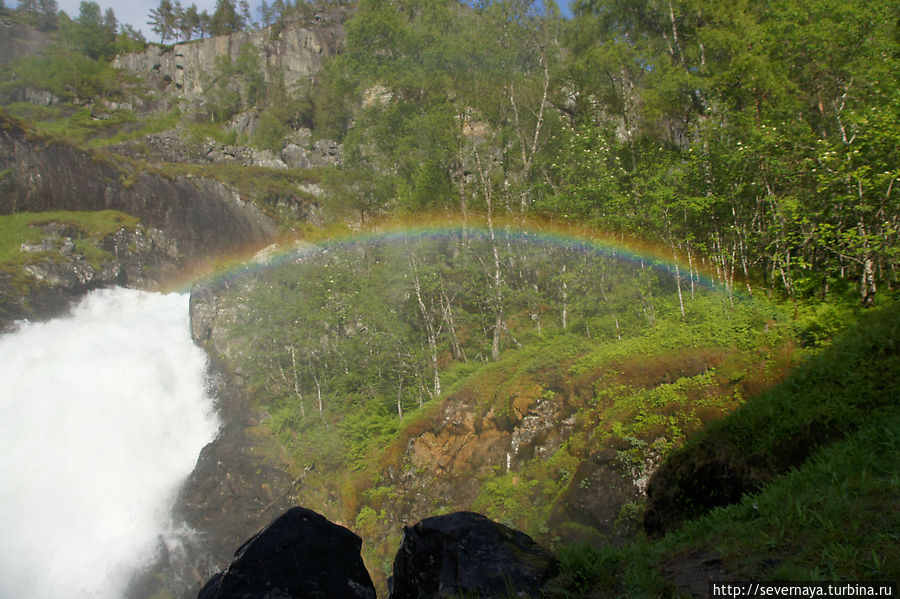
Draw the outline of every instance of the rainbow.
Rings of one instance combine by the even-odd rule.
[[[353,228],[345,225],[326,229],[305,231],[303,235],[290,235],[265,248],[250,248],[188,269],[179,279],[166,286],[166,290],[186,291],[197,281],[213,285],[224,284],[242,277],[329,249],[367,244],[386,244],[415,240],[459,239],[464,235],[474,239],[489,239],[490,227],[484,217],[470,216],[465,219],[442,216],[427,216],[411,220],[393,219],[368,223],[363,227]],[[533,219],[494,219],[494,234],[503,240],[522,241],[568,248],[581,252],[597,254],[643,267],[648,267],[673,277],[678,273],[688,285],[692,276],[694,284],[712,290],[724,290],[723,282],[710,267],[695,256],[674,252],[669,247],[621,234],[614,235],[581,226]]]

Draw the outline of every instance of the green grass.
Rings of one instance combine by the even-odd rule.
[[[900,363],[900,304],[889,304],[867,315],[838,341],[814,355],[779,385],[751,400],[690,443],[684,451],[687,456],[712,439],[728,441],[743,454],[765,456],[782,470],[770,470],[771,480],[755,492],[744,495],[738,503],[716,509],[657,540],[641,539],[619,548],[568,547],[560,551],[564,574],[556,583],[558,596],[579,596],[571,593],[589,586],[623,597],[673,596],[677,590],[662,572],[677,562],[682,569],[700,565],[701,555],[714,555],[720,559],[731,580],[858,581],[898,580],[900,573]],[[784,443],[808,444],[808,456],[785,467]]]
[[[132,138],[162,129],[155,122],[141,123],[131,110],[118,110],[111,113],[107,118],[99,119],[93,118],[91,107],[79,107],[68,105],[50,107],[36,106],[24,103],[14,103],[3,107],[7,114],[19,120],[21,124],[27,123],[28,128],[34,133],[82,147],[99,147]],[[160,119],[165,125],[172,126],[171,119]]]
[[[782,383],[770,391],[759,395],[725,419],[711,426],[674,455],[658,475],[669,480],[678,492],[660,502],[659,523],[698,516],[722,500],[698,473],[711,468],[731,473],[747,491],[767,482],[775,475],[801,464],[816,449],[842,438],[868,422],[872,414],[898,403],[900,394],[900,311],[894,303],[867,315],[859,325],[847,331],[840,341],[813,354]]]
[[[869,423],[853,434],[817,452],[807,464],[779,478],[760,492],[746,496],[739,504],[715,511],[702,520],[690,524],[676,537],[691,545],[714,546],[733,568],[743,576],[754,576],[772,580],[897,580],[900,575],[900,451],[900,410],[894,408],[870,414]]]
[[[134,217],[112,209],[103,211],[87,212],[57,211],[35,213],[25,212],[0,216],[0,263],[5,268],[15,267],[34,258],[36,255],[20,251],[22,243],[39,243],[47,235],[37,226],[53,222],[76,227],[83,237],[93,240],[99,240],[123,227],[134,228],[139,221]],[[96,257],[91,250],[89,259]]]
[[[186,140],[190,143],[201,143],[207,138],[211,138],[219,143],[227,145],[234,145],[238,143],[238,139],[237,132],[232,129],[227,129],[220,124],[212,123],[191,123],[186,128]]]
[[[93,117],[91,108],[66,105],[51,107],[37,106],[25,103],[14,103],[3,107],[9,115],[26,122],[38,133],[57,139],[65,140],[73,144],[90,148],[98,148],[126,141],[173,128],[178,124],[180,113],[177,109],[154,116],[148,120],[141,120],[130,110],[117,110],[109,114],[108,118],[98,119]]]
[[[141,138],[141,137],[175,128],[179,122],[181,115],[179,108],[175,108],[167,112],[158,114],[147,120],[140,120],[136,118],[128,120],[116,121],[117,116],[102,122],[109,122],[108,126],[103,127],[104,132],[115,132],[110,135],[105,135],[101,137],[93,137],[88,144],[93,147],[101,147]],[[129,128],[119,130],[119,125],[122,121],[134,124]]]

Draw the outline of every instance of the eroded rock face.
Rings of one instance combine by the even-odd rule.
[[[526,535],[474,512],[459,512],[452,514],[428,518],[411,527],[404,528],[403,540],[394,562],[393,576],[389,584],[391,588],[390,599],[425,599],[459,596],[497,597],[522,596],[538,596],[541,588],[555,573],[555,562],[547,551]]]
[[[116,209],[138,217],[145,226],[164,231],[177,244],[180,255],[187,260],[214,255],[253,245],[262,245],[274,235],[277,226],[256,207],[220,183],[208,179],[180,177],[172,179],[142,171],[136,177],[66,144],[33,142],[13,123],[4,123],[0,133],[0,170],[8,170],[0,196],[0,214],[27,211]]]
[[[22,244],[19,251],[32,257],[24,267],[31,280],[26,290],[17,288],[13,278],[9,273],[0,273],[0,331],[5,330],[15,320],[50,317],[64,313],[71,303],[90,290],[115,285],[142,288],[149,288],[175,275],[181,263],[176,242],[159,229],[122,228],[99,241],[83,240],[84,235],[76,227],[52,222],[39,226],[44,236],[40,242]],[[80,243],[91,245],[106,253],[106,257],[91,261],[86,258]]]
[[[297,140],[308,136],[308,129],[294,132],[283,140],[283,146],[278,155],[269,150],[258,150],[251,147],[219,143],[211,138],[186,143],[180,130],[174,129],[148,135],[137,139],[109,146],[109,149],[134,159],[146,161],[153,164],[185,162],[203,164],[228,163],[277,169],[334,166],[341,164],[343,149],[341,144],[329,139],[318,140],[311,145],[307,140],[298,145]]]
[[[151,282],[159,282],[179,268],[194,261],[244,248],[264,245],[274,237],[277,225],[254,204],[242,198],[233,190],[215,181],[199,178],[178,177],[173,179],[146,172],[133,173],[125,166],[111,164],[108,157],[90,154],[66,144],[31,137],[14,121],[1,118],[0,123],[0,172],[8,173],[0,182],[0,214],[59,210],[86,211],[115,209],[137,217],[143,226],[135,232],[121,231],[102,242],[101,248],[115,257],[98,270],[72,249],[74,237],[60,230],[57,259],[29,265],[31,277],[39,283],[39,296],[26,298],[0,273],[0,321],[12,318],[43,318],[55,315],[61,307],[91,288],[112,284],[142,287]],[[16,301],[30,309],[16,310]],[[34,251],[44,251],[50,248],[29,248]]]
[[[27,56],[35,54],[52,42],[50,35],[32,27],[0,19],[0,64],[6,63]]]
[[[317,513],[303,507],[293,507],[239,548],[234,559],[225,571],[214,576],[200,592],[198,599],[255,598],[294,598],[375,599],[375,588],[360,556],[362,540],[347,529],[332,523]]]
[[[123,55],[115,58],[114,66],[127,69],[145,77],[161,91],[169,91],[192,101],[201,97],[204,79],[214,73],[216,57],[227,55],[236,61],[242,47],[253,43],[261,60],[262,72],[283,74],[285,86],[289,89],[319,70],[324,60],[335,54],[343,43],[342,12],[336,9],[328,13],[319,13],[307,22],[294,22],[282,27],[271,26],[260,30],[243,32],[177,44],[171,47],[149,46],[144,52]]]

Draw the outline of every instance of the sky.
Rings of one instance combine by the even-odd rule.
[[[112,8],[120,24],[128,24],[142,32],[148,41],[160,41],[158,35],[152,32],[147,22],[150,11],[158,6],[160,0],[114,0],[110,1],[94,0],[101,8],[104,13],[107,8]],[[78,17],[81,0],[57,0],[58,7],[70,17],[74,18]],[[199,11],[207,10],[210,15],[215,11],[216,0],[182,0],[183,5],[188,6],[193,3],[197,5]],[[258,1],[250,1],[254,9],[258,5]],[[15,5],[15,2],[7,2],[7,5]],[[253,14],[253,18],[258,18],[258,14]]]
[[[152,32],[147,22],[150,11],[158,6],[159,0],[95,0],[103,12],[108,8],[112,7],[120,24],[128,24],[142,32],[148,41],[160,42],[158,35]],[[82,0],[57,0],[59,8],[72,18],[76,18],[79,13],[79,8]],[[198,11],[206,10],[210,15],[215,11],[216,0],[182,0],[183,6],[188,6],[193,3],[197,5]],[[564,17],[571,17],[570,0],[557,0]],[[259,16],[257,9],[259,0],[251,0],[250,4],[253,18],[258,20]],[[8,1],[7,5],[15,5],[14,1]]]
[[[160,41],[158,35],[152,32],[147,22],[150,11],[159,5],[159,0],[133,0],[127,1],[117,0],[111,1],[95,0],[104,12],[108,7],[113,9],[120,24],[126,23],[141,31],[148,41]],[[82,0],[57,0],[60,9],[65,11],[71,17],[77,17]],[[188,6],[193,3],[197,5],[198,11],[207,10],[210,15],[215,11],[216,0],[182,0],[183,6]],[[251,6],[255,6],[256,2],[251,2]]]

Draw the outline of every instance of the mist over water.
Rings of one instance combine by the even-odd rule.
[[[44,323],[26,324],[0,341],[0,599],[35,598],[121,598],[135,570],[155,557],[161,540],[172,545],[183,532],[170,519],[171,504],[179,487],[195,465],[200,450],[216,436],[217,420],[205,384],[206,356],[190,339],[187,295],[166,295],[123,289],[94,291],[67,317]]]

